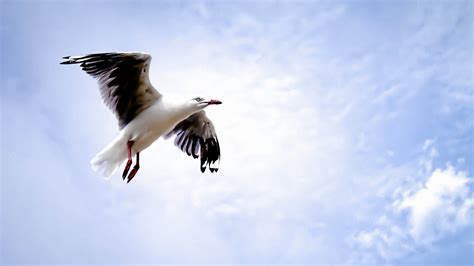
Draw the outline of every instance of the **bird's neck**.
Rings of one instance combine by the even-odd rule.
[[[172,115],[176,119],[180,121],[184,120],[185,119],[191,115],[200,110],[196,110],[186,102],[178,101],[167,100],[163,99],[163,103],[165,107]]]

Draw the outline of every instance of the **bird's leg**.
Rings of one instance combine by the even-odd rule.
[[[128,158],[122,177],[124,181],[126,178],[132,163],[132,160],[131,149],[134,143],[135,142],[131,140],[127,142]]]
[[[136,163],[135,165],[128,176],[127,181],[128,184],[133,178],[136,174],[139,168],[139,154],[137,151],[136,158]]]

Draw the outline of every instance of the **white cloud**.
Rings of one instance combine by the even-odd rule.
[[[391,262],[422,250],[431,249],[436,245],[437,241],[449,236],[462,234],[463,230],[473,227],[472,219],[474,214],[474,199],[472,195],[472,177],[467,176],[464,172],[458,171],[452,166],[448,165],[445,169],[437,169],[431,172],[424,183],[414,182],[400,183],[401,187],[394,192],[391,204],[384,207],[387,211],[374,224],[373,228],[355,232],[348,242],[353,245],[357,251],[352,254],[351,262],[366,260],[371,262],[380,261]]]
[[[427,149],[433,145],[435,141],[434,139],[426,139],[423,144],[422,150],[426,150]]]
[[[398,85],[393,85],[387,89],[383,91],[374,99],[374,103],[377,103],[382,104],[388,99],[397,95],[400,91],[400,86]]]
[[[471,216],[473,199],[468,185],[473,181],[463,172],[457,172],[452,166],[448,166],[446,170],[437,169],[433,172],[426,182],[423,188],[410,195],[403,198],[397,207],[401,210],[406,210],[409,212],[410,234],[417,242],[431,242],[448,232],[454,232],[458,228],[468,225],[466,217]]]

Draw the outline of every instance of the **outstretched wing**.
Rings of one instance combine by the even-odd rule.
[[[149,67],[151,59],[150,55],[139,53],[97,53],[81,56],[66,56],[61,64],[79,64],[83,70],[98,80],[103,101],[115,114],[119,122],[120,130],[141,112],[150,106],[161,97],[160,93],[154,89],[149,80]]]
[[[204,111],[200,111],[190,116],[176,125],[176,127],[165,136],[166,138],[176,134],[174,144],[189,156],[193,156],[195,159],[200,157],[200,167],[202,173],[208,167],[211,172],[217,172],[219,167],[220,155],[220,149],[218,139],[213,124],[206,115]]]

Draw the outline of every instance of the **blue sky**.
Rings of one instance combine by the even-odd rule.
[[[473,263],[473,55],[472,3],[468,1],[302,1],[296,2],[262,1],[169,2],[149,1],[116,3],[105,1],[1,1],[1,21],[1,246],[3,263],[289,263],[373,265],[387,264],[394,265],[465,265]],[[58,65],[62,56],[107,51],[145,51],[153,56],[149,78],[159,91],[176,98],[207,97],[220,99],[225,103],[207,112],[216,127],[222,148],[221,170],[216,174],[201,174],[197,161],[191,160],[169,141],[158,141],[142,154],[140,174],[127,186],[117,174],[105,181],[90,169],[89,160],[115,137],[118,131],[114,116],[101,102],[95,81],[76,67]]]

